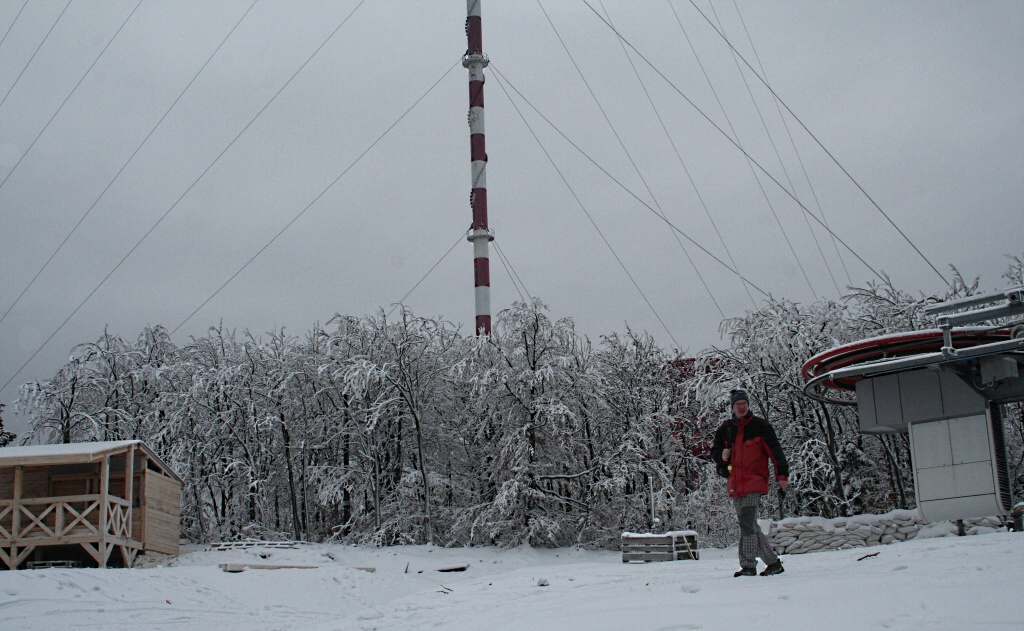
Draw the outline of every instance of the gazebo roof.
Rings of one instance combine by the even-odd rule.
[[[108,441],[1,447],[0,452],[0,467],[8,467],[22,465],[40,465],[86,463],[98,462],[108,455],[126,452],[133,446],[140,449],[166,473],[181,482],[180,477],[141,440],[125,440],[123,441]]]

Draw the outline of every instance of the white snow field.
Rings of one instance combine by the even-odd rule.
[[[976,536],[923,539],[890,545],[782,557],[787,572],[776,577],[732,577],[737,565],[735,550],[702,550],[700,560],[623,565],[619,553],[576,550],[409,547],[376,549],[336,545],[301,545],[295,549],[254,548],[218,551],[199,546],[183,547],[182,554],[152,566],[129,569],[44,569],[0,572],[0,630],[129,629],[231,630],[238,629],[664,629],[1024,629],[1024,534],[999,532]],[[318,565],[315,569],[249,569],[238,574],[221,571],[221,563]],[[445,573],[438,569],[469,563],[466,571]]]

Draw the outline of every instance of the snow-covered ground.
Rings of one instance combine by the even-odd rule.
[[[302,545],[295,549],[256,548],[220,551],[193,546],[157,565],[127,569],[51,569],[0,572],[0,629],[166,629],[226,631],[236,629],[754,629],[1019,629],[1024,627],[1024,534],[1003,532],[977,536],[914,540],[894,545],[782,557],[787,571],[782,576],[733,578],[736,550],[702,550],[701,560],[623,565],[618,553],[574,550],[408,547],[373,549],[336,545]],[[222,563],[298,564],[319,566],[314,569],[249,570],[230,574],[217,567]],[[438,569],[469,563],[467,571],[443,573]]]

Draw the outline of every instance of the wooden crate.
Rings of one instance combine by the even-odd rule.
[[[696,531],[673,531],[661,534],[645,533],[623,533],[621,540],[622,562],[627,563],[633,561],[651,562],[656,561],[695,560],[699,559],[699,554]]]

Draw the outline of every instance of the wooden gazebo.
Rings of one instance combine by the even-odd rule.
[[[111,563],[131,567],[138,553],[150,551],[165,554],[177,554],[179,545],[181,480],[144,442],[133,440],[12,447],[0,448],[0,560],[10,569],[17,569],[25,564],[82,559],[104,567]],[[120,551],[120,558],[111,556],[115,550]]]

